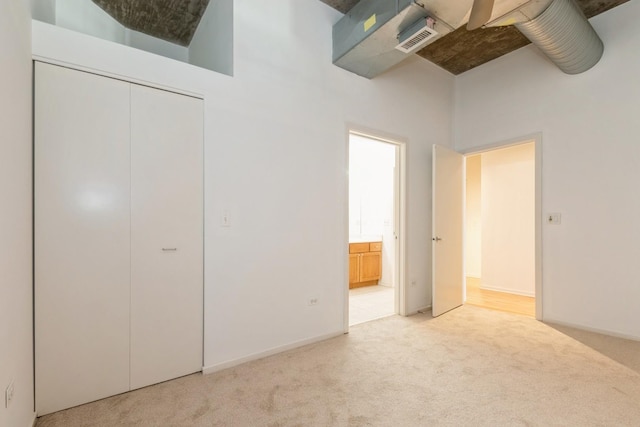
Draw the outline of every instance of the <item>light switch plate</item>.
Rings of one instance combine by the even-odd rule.
[[[229,210],[225,209],[226,210],[223,210],[221,217],[221,222],[220,226],[223,227],[231,227],[231,222]]]
[[[11,403],[13,399],[14,393],[14,384],[12,380],[7,387],[5,393],[5,408],[8,408]]]
[[[560,225],[561,223],[561,214],[559,213],[549,213],[546,215],[547,221],[547,223],[553,225]]]

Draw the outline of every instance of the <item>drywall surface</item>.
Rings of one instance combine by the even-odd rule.
[[[125,44],[129,46],[167,57],[173,59],[185,62],[189,62],[189,52],[188,48],[136,31],[129,29],[125,29]]]
[[[31,0],[33,18],[48,23],[85,34],[122,44],[181,61],[189,62],[189,49],[179,45],[126,28],[96,4],[88,0],[45,0],[41,1]]]
[[[125,27],[113,18],[93,2],[86,0],[55,0],[55,22],[45,21],[62,27],[119,43],[125,43]]]
[[[640,289],[638,285],[640,250],[640,198],[637,186],[640,181],[640,145],[637,141],[640,134],[640,122],[637,118],[640,95],[640,61],[637,53],[640,49],[640,2],[628,2],[590,20],[605,45],[604,57],[594,68],[582,74],[572,76],[564,74],[531,45],[461,75],[456,79],[455,144],[460,151],[542,131],[542,215],[556,211],[562,214],[561,225],[543,224],[543,248],[542,307],[544,320],[560,322],[632,337],[640,338]]]
[[[35,19],[52,24],[55,24],[56,18],[56,0],[30,0],[32,18]]]
[[[0,61],[1,66],[0,94],[0,192],[2,199],[0,206],[0,409],[0,426],[30,427],[34,418],[33,408],[32,289],[32,199],[31,195],[32,181],[32,112],[31,14],[28,0],[0,1]],[[14,395],[9,407],[5,408],[5,390],[12,381],[14,385]]]
[[[506,148],[482,153],[481,180],[481,272],[481,288],[535,297],[535,143],[528,143]]]
[[[351,135],[349,149],[349,178],[350,182],[349,195],[350,210],[349,227],[350,236],[358,237],[365,235],[383,235],[385,223],[393,220],[393,172],[395,165],[395,145],[378,141],[358,135]]]
[[[233,0],[216,0],[210,2],[200,22],[189,47],[189,63],[228,75],[233,75]]]
[[[205,96],[205,366],[213,370],[242,360],[344,331],[345,290],[348,282],[348,176],[348,130],[351,125],[380,131],[407,141],[407,205],[406,266],[408,312],[413,312],[430,305],[431,211],[431,147],[433,143],[450,144],[453,76],[420,58],[412,58],[371,81],[331,65],[332,26],[342,15],[319,1],[283,0],[275,4],[258,0],[247,0],[234,3],[234,78],[35,21],[33,54],[147,83],[199,93]],[[230,227],[221,227],[226,212]],[[310,298],[318,298],[318,305],[308,306]]]
[[[481,278],[481,268],[482,250],[481,246],[482,226],[481,183],[481,170],[482,158],[480,154],[466,157],[466,184],[465,207],[465,275],[468,277]]]

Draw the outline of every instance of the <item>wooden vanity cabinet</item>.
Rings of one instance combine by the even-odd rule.
[[[349,280],[350,288],[353,288],[352,284],[359,282],[359,270],[360,272],[359,264],[360,254],[353,254],[349,253]]]
[[[361,243],[351,243],[349,246],[349,289],[366,286],[375,285],[381,277],[382,265],[382,259],[381,254],[382,246],[382,242],[365,242]]]

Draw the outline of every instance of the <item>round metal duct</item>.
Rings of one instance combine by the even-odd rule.
[[[571,0],[555,0],[539,16],[527,22],[515,24],[518,29],[534,44],[540,49],[564,72],[568,74],[576,74],[584,72],[594,66],[602,56],[604,48],[603,43],[578,6]]]

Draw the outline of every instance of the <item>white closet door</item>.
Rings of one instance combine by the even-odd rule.
[[[131,337],[131,389],[138,388],[202,370],[203,305],[203,100],[132,84],[131,98],[132,216]]]
[[[36,62],[35,83],[34,215],[35,263],[35,373],[37,413],[42,415],[129,390],[130,193],[129,112],[129,83]]]

